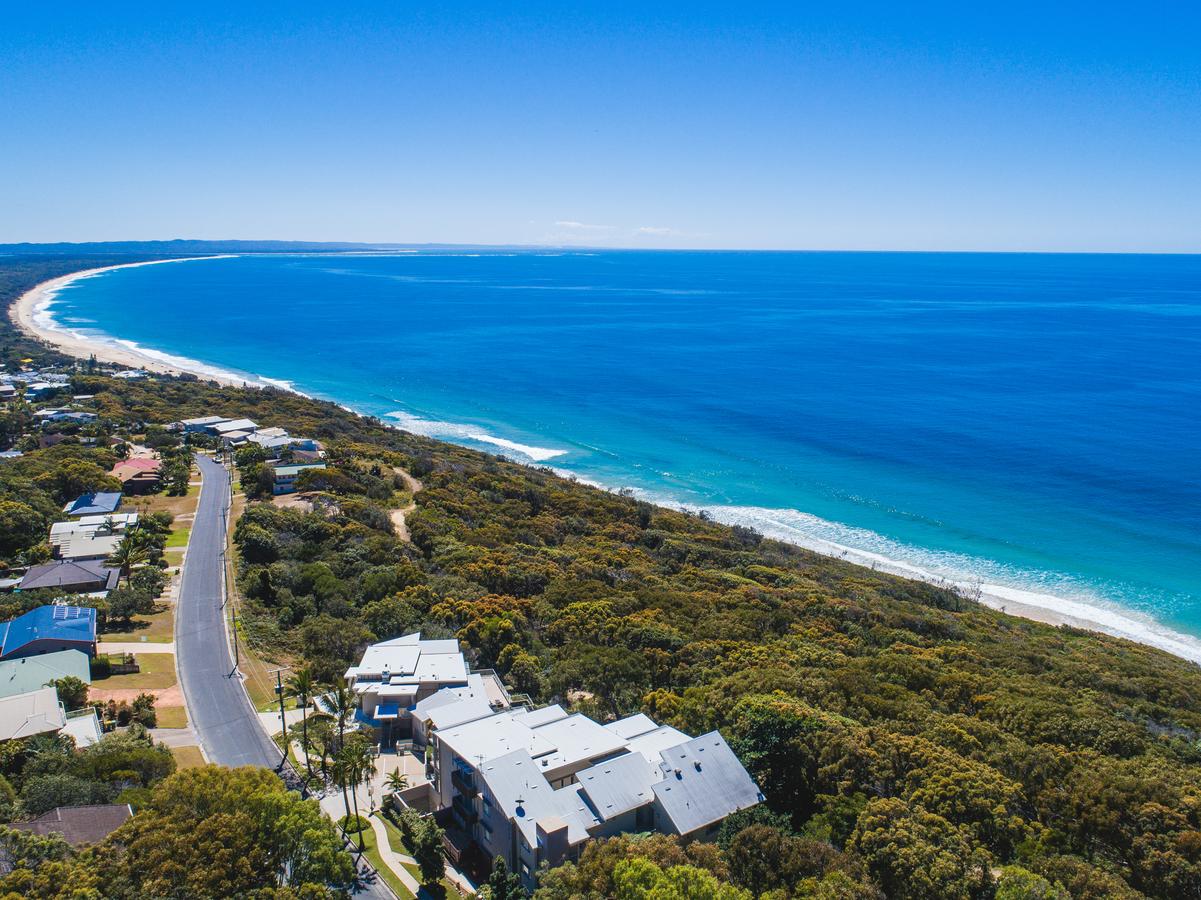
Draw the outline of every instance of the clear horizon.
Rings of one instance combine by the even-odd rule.
[[[186,233],[217,241],[234,232],[284,240],[667,249],[1193,253],[1201,251],[1201,55],[1201,13],[1181,3],[1150,13],[1071,3],[1052,10],[1020,4],[985,12],[932,3],[919,14],[878,3],[838,9],[693,4],[649,11],[629,5],[531,6],[499,12],[485,3],[441,10],[369,4],[344,12],[301,3],[279,12],[167,4],[150,12],[79,5],[9,10],[0,43],[0,94],[6,109],[0,162],[0,242],[132,241]]]

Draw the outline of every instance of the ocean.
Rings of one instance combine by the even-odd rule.
[[[441,251],[382,255],[253,256],[126,268],[75,281],[42,313],[62,329],[187,361],[193,369],[238,373],[326,398],[416,432],[556,469],[609,488],[622,488],[874,566],[959,583],[997,598],[1055,609],[1201,660],[1201,530],[1201,257],[1037,254]]]

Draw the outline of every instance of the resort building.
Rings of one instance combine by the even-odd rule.
[[[630,832],[653,830],[687,839],[711,838],[727,816],[762,802],[762,794],[720,734],[716,731],[694,738],[640,714],[603,725],[555,705],[539,709],[511,709],[431,732],[430,798],[458,853],[476,849],[488,860],[501,855],[531,891],[540,864],[553,866],[577,857],[588,840]]]
[[[426,718],[417,726],[414,716],[430,714],[433,710],[425,701],[436,694],[445,693],[447,704],[464,699],[484,698],[488,715],[509,705],[509,697],[493,671],[471,673],[455,639],[423,640],[419,632],[403,636],[374,644],[367,648],[359,664],[348,669],[345,674],[346,683],[358,697],[358,721],[374,728],[380,744],[385,748],[391,747],[399,740],[424,741]]]
[[[127,532],[137,525],[138,513],[115,513],[110,515],[85,516],[75,521],[53,523],[50,530],[49,541],[54,558],[66,560],[106,559],[110,557]]]
[[[36,608],[8,622],[0,623],[0,661],[54,653],[67,650],[77,650],[92,658],[96,651],[96,610],[91,608],[53,604]],[[70,566],[75,564],[65,563],[59,565]]]

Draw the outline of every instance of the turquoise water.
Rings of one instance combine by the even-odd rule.
[[[1165,629],[1201,634],[1201,258],[1173,256],[632,252],[438,253],[400,255],[244,257],[126,268],[78,281],[61,292],[49,311],[61,328],[128,342],[223,370],[274,379],[427,434],[550,466],[610,487],[630,487],[657,500],[707,509],[715,517],[873,564],[981,586],[989,595],[1082,613],[1114,630],[1170,645]]]

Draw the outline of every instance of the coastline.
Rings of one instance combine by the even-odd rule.
[[[261,387],[264,383],[229,372],[199,370],[186,364],[191,362],[170,357],[165,354],[155,355],[140,348],[102,341],[38,320],[43,317],[59,292],[74,282],[113,270],[160,264],[231,258],[237,254],[216,255],[143,261],[104,266],[68,274],[40,283],[23,294],[9,307],[8,314],[14,325],[27,336],[46,343],[71,356],[85,360],[93,356],[99,361],[173,376],[192,374],[229,386]]]
[[[782,529],[773,529],[770,516],[761,516],[761,521],[750,523],[768,537],[873,570],[917,580],[956,591],[983,605],[1014,616],[1054,626],[1065,626],[1128,639],[1201,665],[1201,639],[1175,631],[1151,618],[1119,607],[990,583],[955,581],[932,573],[916,565],[823,539],[799,537]],[[132,344],[82,335],[58,326],[46,312],[59,291],[76,281],[118,268],[235,257],[236,253],[127,263],[89,269],[48,280],[27,291],[10,306],[9,317],[22,332],[81,360],[94,356],[97,360],[167,375],[188,374],[234,387],[277,387],[303,395],[289,382],[217,369],[196,361]],[[665,497],[646,497],[653,502],[694,512],[706,511],[725,524],[748,524],[715,507],[687,506]],[[618,491],[620,486],[591,483],[565,468],[556,473],[589,483],[603,490]],[[522,446],[498,439],[490,439],[501,450]],[[546,461],[534,456],[531,465],[546,465]],[[361,416],[360,411],[344,406],[349,411]],[[434,437],[454,443],[453,438]],[[547,459],[560,453],[552,450]],[[406,430],[403,423],[393,426]]]

